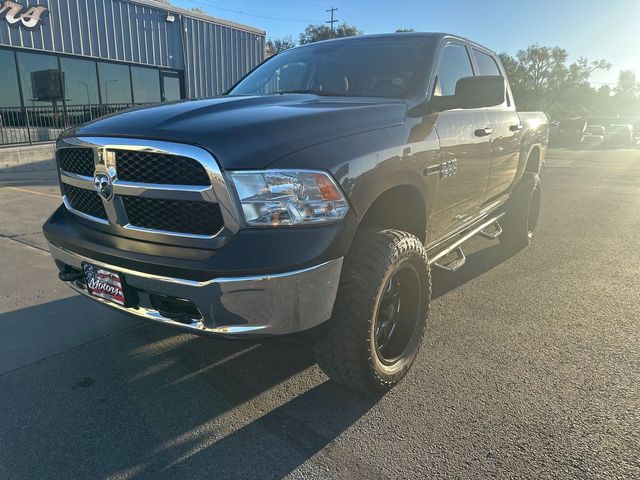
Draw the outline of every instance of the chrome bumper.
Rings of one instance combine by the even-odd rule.
[[[63,264],[80,270],[84,261],[122,274],[129,288],[136,291],[139,301],[136,307],[125,307],[90,295],[82,282],[66,282],[71,288],[92,299],[124,312],[150,320],[172,325],[200,334],[214,334],[234,337],[279,335],[300,332],[316,326],[330,318],[338,287],[342,265],[342,258],[304,269],[280,274],[256,276],[216,278],[202,282],[154,275],[115,266],[84,257],[49,244],[50,253],[60,268]],[[187,320],[168,317],[153,307],[150,295],[159,295],[191,302],[197,309],[202,317]]]

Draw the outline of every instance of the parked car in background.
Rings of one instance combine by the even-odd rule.
[[[629,124],[612,124],[607,131],[605,137],[605,144],[612,146],[629,146],[633,144],[634,140],[634,135],[633,126]]]
[[[601,145],[604,141],[606,133],[606,130],[604,126],[596,125],[591,125],[586,128],[583,138],[582,143],[584,145],[594,146]]]
[[[587,126],[587,118],[572,118],[570,119],[565,119],[561,120],[559,126],[557,134],[557,144],[561,146],[577,146],[582,144]]]

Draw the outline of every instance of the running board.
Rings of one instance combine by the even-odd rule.
[[[503,232],[498,222],[505,214],[502,213],[483,222],[476,227],[470,230],[448,247],[437,254],[429,260],[429,265],[444,271],[452,273],[460,269],[466,263],[466,257],[461,247],[466,242],[478,234],[486,238],[492,239],[496,238]],[[451,262],[444,265],[437,262],[451,253],[456,253],[457,258]],[[494,230],[489,230],[490,226]]]
[[[503,232],[503,231],[497,219],[497,220],[484,229],[479,232],[479,235],[487,239],[492,240],[497,239]]]

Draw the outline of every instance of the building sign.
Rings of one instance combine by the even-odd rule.
[[[4,20],[11,26],[24,28],[28,30],[32,30],[37,28],[42,24],[44,16],[48,14],[49,8],[40,5],[28,7],[16,2],[8,0],[4,1],[0,0],[0,20]]]

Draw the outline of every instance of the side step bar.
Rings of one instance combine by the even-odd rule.
[[[452,273],[460,269],[466,263],[466,257],[461,247],[466,242],[478,234],[489,239],[496,239],[503,232],[498,222],[505,214],[502,213],[485,221],[476,227],[470,230],[448,247],[437,254],[429,260],[429,265],[444,271]],[[451,253],[455,253],[457,258],[448,264],[444,265],[437,262]]]

